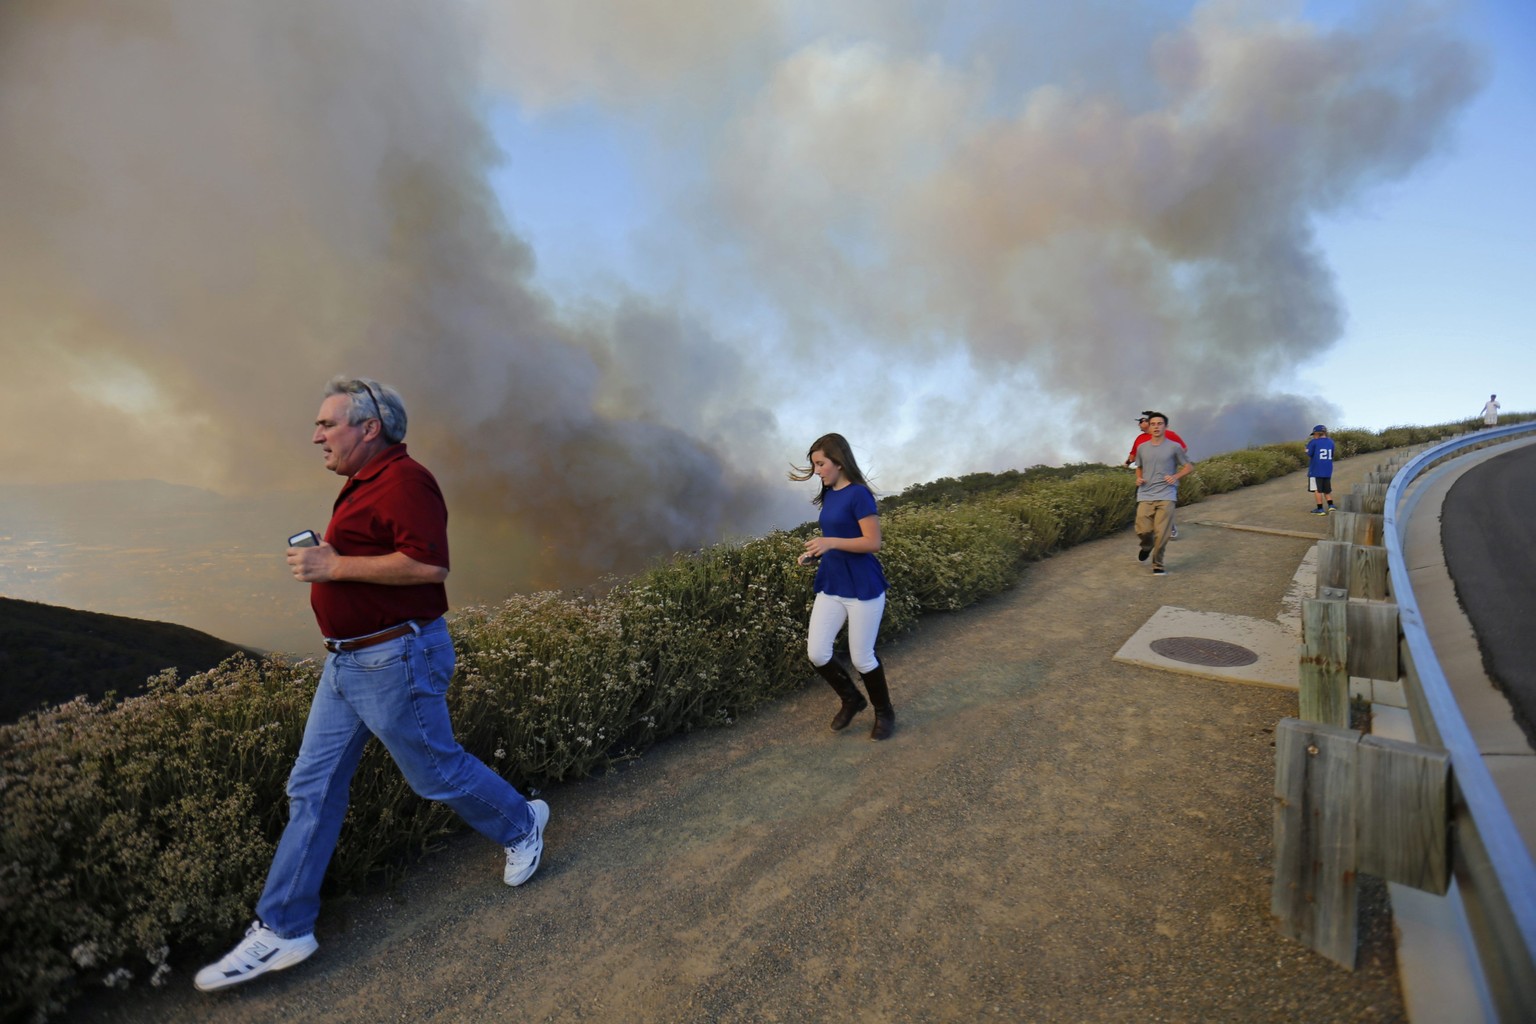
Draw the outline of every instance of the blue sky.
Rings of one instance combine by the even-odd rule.
[[[1536,377],[1531,367],[1536,317],[1536,193],[1530,182],[1536,162],[1536,4],[1491,2],[1472,5],[1460,22],[1486,56],[1491,77],[1456,125],[1453,144],[1405,181],[1383,187],[1356,210],[1320,224],[1320,236],[1348,305],[1349,319],[1342,341],[1302,373],[1345,411],[1348,422],[1375,429],[1398,423],[1442,422],[1474,415],[1490,393],[1498,393],[1505,412],[1536,410]]]
[[[897,484],[939,472],[992,469],[1040,460],[1020,452],[1021,431],[942,460],[918,454],[923,439],[962,405],[974,438],[1025,407],[1055,423],[1088,425],[1078,444],[1053,431],[1052,456],[1109,460],[1108,443],[1093,427],[1103,392],[1090,389],[1075,399],[1031,373],[1031,359],[1000,363],[907,338],[898,357],[884,358],[879,331],[811,323],[783,307],[796,293],[718,282],[718,252],[753,246],[750,218],[721,235],[687,222],[686,191],[709,192],[708,176],[728,162],[710,150],[734,139],[722,120],[740,123],[798,54],[823,44],[840,59],[869,42],[891,63],[921,56],[961,75],[982,60],[994,61],[981,104],[1007,118],[1046,85],[1102,92],[1134,104],[1145,92],[1145,68],[1124,58],[1213,5],[1099,3],[1082,16],[988,5],[981,26],[955,18],[933,25],[921,14],[902,27],[847,16],[830,25],[809,15],[796,24],[805,34],[777,40],[758,81],[720,76],[721,94],[690,109],[662,89],[627,99],[574,87],[561,98],[529,101],[514,88],[494,95],[489,121],[505,157],[491,177],[512,226],[537,253],[539,284],[564,303],[602,302],[633,292],[688,310],[722,338],[781,337],[814,328],[823,351],[845,345],[849,363],[901,384],[900,414],[851,416],[901,451],[885,464]],[[1536,15],[1530,5],[1502,2],[1439,7],[1442,33],[1468,45],[1485,78],[1473,96],[1447,116],[1436,145],[1406,170],[1364,171],[1349,183],[1339,201],[1302,208],[1339,301],[1339,325],[1315,345],[1289,344],[1259,376],[1279,393],[1319,396],[1335,410],[1308,413],[1306,403],[1284,409],[1301,437],[1316,417],[1370,429],[1471,417],[1494,390],[1508,411],[1536,408],[1527,367],[1536,296],[1531,286],[1536,193],[1525,181],[1536,161]],[[1263,18],[1296,21],[1325,32],[1362,23],[1374,7],[1362,3],[1256,4]],[[768,401],[791,438],[797,423],[818,421],[819,404],[780,395]],[[1003,61],[983,46],[988,28],[1019,44]],[[845,227],[855,244],[877,245],[854,216]],[[714,254],[677,256],[702,240],[724,247]],[[1132,398],[1103,413],[1118,430]],[[1157,376],[1145,403],[1157,405]],[[951,80],[932,89],[971,87]]]

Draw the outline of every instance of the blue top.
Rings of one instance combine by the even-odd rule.
[[[1308,443],[1306,449],[1309,459],[1308,476],[1321,478],[1332,476],[1334,453],[1334,441],[1328,437],[1312,438]]]
[[[868,601],[886,592],[887,584],[879,561],[873,553],[852,553],[839,550],[828,550],[821,556],[813,584],[814,592]],[[828,490],[824,493],[819,520],[822,535],[833,538],[851,539],[863,536],[858,520],[878,514],[875,500],[869,489],[863,485],[851,483],[842,489]]]

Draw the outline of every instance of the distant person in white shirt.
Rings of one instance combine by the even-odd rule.
[[[1491,394],[1489,399],[1483,408],[1482,413],[1483,421],[1486,427],[1493,427],[1498,425],[1498,419],[1500,407],[1500,403],[1498,403],[1496,394]]]

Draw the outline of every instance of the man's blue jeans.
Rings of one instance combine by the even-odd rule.
[[[328,655],[311,707],[300,750],[286,787],[291,811],[256,910],[261,921],[284,939],[311,934],[319,911],[321,883],[335,847],[348,804],[350,782],[369,738],[376,735],[388,750],[415,793],[448,805],[475,829],[501,846],[511,845],[532,830],[534,819],[525,799],[515,788],[462,748],[453,736],[445,696],[457,661],[445,621],[439,619],[417,633],[355,651]]]

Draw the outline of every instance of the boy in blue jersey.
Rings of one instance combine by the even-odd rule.
[[[1308,472],[1308,488],[1314,495],[1316,504],[1312,514],[1322,516],[1337,511],[1331,496],[1331,481],[1335,448],[1334,442],[1328,437],[1326,426],[1319,424],[1314,427],[1306,450],[1309,461]]]

